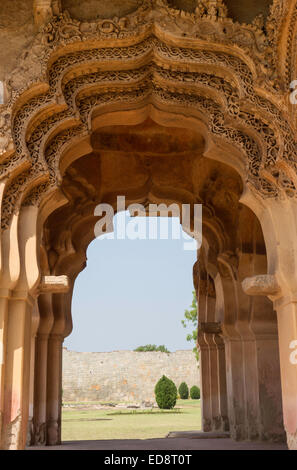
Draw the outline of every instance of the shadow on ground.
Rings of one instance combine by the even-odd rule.
[[[206,439],[174,438],[153,439],[141,440],[137,439],[121,440],[109,440],[87,441],[74,441],[64,442],[61,446],[41,447],[29,447],[28,450],[114,450],[287,450],[286,444],[258,442],[237,442],[230,439]]]

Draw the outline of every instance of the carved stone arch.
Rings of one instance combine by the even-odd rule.
[[[230,140],[251,155],[248,165],[251,183],[266,195],[276,195],[279,187],[284,186],[283,193],[291,195],[296,187],[283,168],[273,170],[280,155],[293,149],[294,144],[290,135],[282,135],[285,131],[274,126],[277,115],[281,126],[280,112],[277,108],[262,97],[258,97],[253,90],[252,82],[255,78],[255,68],[249,58],[235,48],[229,56],[221,52],[212,53],[204,43],[200,52],[162,43],[156,38],[151,38],[137,45],[111,49],[105,47],[80,50],[75,49],[75,32],[78,27],[67,16],[53,24],[53,30],[60,33],[65,27],[70,28],[71,43],[63,49],[59,48],[59,42],[53,44],[56,51],[47,61],[49,91],[33,98],[19,110],[16,104],[13,128],[17,157],[12,161],[13,167],[8,163],[2,167],[3,175],[8,172],[12,176],[14,166],[18,173],[23,164],[32,168],[17,178],[6,191],[6,201],[16,196],[16,188],[39,184],[41,180],[51,180],[54,185],[58,175],[43,160],[44,148],[50,145],[51,137],[57,133],[56,140],[69,131],[65,131],[59,136],[59,128],[71,127],[77,122],[87,133],[90,125],[88,109],[101,105],[103,100],[123,99],[130,94],[133,100],[139,97],[133,90],[133,83],[138,73],[144,87],[141,97],[150,96],[175,104],[185,103],[189,106],[210,112],[209,123],[212,132]],[[123,55],[122,66],[126,68],[128,63],[144,55],[153,53],[153,61],[145,59],[143,69],[133,69],[132,73],[127,71],[109,72],[96,72],[96,60],[100,59],[101,68],[106,56],[110,62],[113,51],[117,52],[115,57]],[[117,89],[125,86],[118,96],[105,81],[107,77],[115,80],[114,85]],[[85,68],[89,61],[91,67],[89,75],[79,71],[80,60]],[[164,65],[171,62],[178,70],[169,73]],[[198,72],[207,66],[214,76],[213,83],[210,74]],[[184,61],[194,71],[188,72],[182,71]],[[289,140],[289,148],[285,150],[283,141],[286,136]],[[239,101],[243,99],[250,100],[250,104],[245,104],[243,109]],[[256,104],[259,115],[249,113],[249,107],[253,112]],[[269,119],[272,110],[274,114],[274,120]],[[8,217],[4,214],[3,227]],[[67,60],[71,71],[67,73]],[[41,90],[39,85],[34,92]],[[51,116],[45,120],[46,113]],[[233,70],[230,77],[229,68]],[[40,141],[41,132],[44,136]]]
[[[39,169],[35,166],[33,170],[27,170],[26,174],[21,174],[10,186],[10,187],[6,192],[6,198],[11,200],[11,197],[17,197],[16,188],[21,186],[24,190],[26,186],[30,191],[30,184],[38,183],[40,179],[47,179],[47,170],[42,171],[42,168],[44,168],[44,164],[40,163],[39,165]],[[65,140],[73,135],[77,129],[70,129],[57,136],[56,140],[50,149],[48,156],[52,152],[53,154],[53,148],[57,152],[57,147],[56,143],[61,144]],[[59,180],[59,176],[55,172],[58,163],[54,163],[53,168],[49,168],[50,173],[53,183]],[[166,94],[165,98],[172,98],[171,95]],[[176,100],[173,100],[173,105],[176,106]],[[164,96],[164,94],[161,98],[164,103]],[[84,131],[80,126],[78,130]],[[86,131],[81,133],[86,134]],[[23,193],[25,195],[25,189]],[[5,222],[5,217],[3,219]]]
[[[8,346],[7,363],[18,381],[16,388],[20,412],[10,416],[10,396],[5,398],[4,447],[24,447],[25,425],[27,419],[26,390],[23,401],[24,382],[29,361],[24,343],[31,319],[32,303],[47,283],[40,276],[49,270],[52,275],[69,274],[69,293],[53,292],[41,308],[48,306],[54,324],[49,342],[51,353],[62,350],[55,346],[71,328],[69,301],[75,275],[85,264],[85,250],[90,238],[89,223],[93,222],[92,206],[85,203],[92,191],[81,194],[81,215],[70,211],[53,241],[54,249],[47,262],[39,260],[40,244],[47,239],[47,221],[59,207],[62,212],[69,201],[69,195],[62,187],[65,174],[73,161],[92,153],[92,133],[107,123],[133,116],[136,123],[144,121],[145,116],[160,122],[180,120],[180,126],[202,133],[205,159],[233,168],[241,180],[235,192],[236,205],[242,192],[241,202],[251,208],[261,221],[268,253],[268,276],[260,276],[262,295],[272,294],[282,326],[285,420],[290,446],[296,446],[296,406],[290,399],[296,391],[296,375],[287,369],[286,354],[291,332],[296,332],[295,306],[297,251],[295,246],[297,167],[296,126],[287,102],[288,69],[294,69],[295,14],[296,0],[275,0],[268,21],[257,18],[252,25],[242,25],[229,19],[223,0],[198,2],[198,8],[185,13],[164,0],[143,0],[139,9],[122,18],[81,21],[60,10],[59,2],[36,0],[44,24],[33,40],[30,51],[20,58],[18,66],[5,85],[10,99],[0,107],[1,271],[1,291],[3,295],[3,311],[8,312],[5,333]],[[227,314],[224,330],[228,339],[230,356],[239,375],[230,378],[230,407],[236,409],[235,398],[242,397],[242,407],[231,418],[232,437],[258,437],[261,426],[255,427],[249,414],[248,397],[258,395],[245,384],[255,385],[244,348],[254,347],[260,328],[252,332],[248,324],[253,313],[240,282],[235,223],[228,228],[220,207],[205,197],[205,238],[213,248],[208,253],[214,267],[218,263]],[[49,442],[59,442],[57,409],[49,409]],[[19,361],[15,360],[13,345],[18,341],[24,346]],[[184,197],[192,203],[195,199],[189,190],[178,193],[178,202]],[[290,261],[284,247],[287,242],[292,248]],[[207,280],[206,259],[200,271]],[[162,194],[158,187],[153,197],[161,201]],[[13,388],[11,377],[7,376],[4,383]],[[171,201],[173,197],[170,187],[165,196]],[[270,292],[264,282],[278,287]],[[51,406],[60,397],[50,395]],[[258,406],[254,422],[260,423]],[[242,412],[246,418],[247,428],[242,425]],[[257,363],[255,347],[250,356]],[[56,373],[53,368],[48,370],[51,377]],[[257,277],[252,280],[259,290]],[[87,231],[78,235],[83,225]],[[196,202],[203,200],[198,193]]]

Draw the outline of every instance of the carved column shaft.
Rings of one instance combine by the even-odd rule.
[[[222,431],[229,431],[228,405],[227,392],[226,369],[225,345],[221,335],[222,334],[216,334],[213,336],[213,340],[216,345],[218,366],[218,370],[219,400],[219,405],[220,427]]]
[[[221,332],[219,324],[215,322],[217,305],[213,280],[202,271],[202,277],[198,282],[198,309],[199,315],[198,342],[200,353],[201,394],[202,406],[202,424],[204,432],[211,431],[226,431],[228,427],[227,398],[226,381],[226,369],[223,363],[225,360],[224,343],[218,338]]]
[[[9,292],[7,292],[5,297],[0,296],[0,447],[1,449],[2,438],[3,420],[5,408],[4,394],[5,390],[5,370],[6,362],[7,340],[8,314],[8,304]],[[2,291],[2,295],[6,294]]]
[[[239,280],[243,272],[250,272],[262,260],[259,255],[240,255],[239,267],[229,265],[230,278],[222,278],[222,283],[224,287],[225,309],[225,317],[223,328],[226,345],[227,371],[230,425],[231,433],[238,439],[269,439],[274,441],[283,439],[282,414],[281,408],[278,398],[280,391],[280,374],[278,356],[276,319],[271,302],[259,297],[249,298],[243,291]]]
[[[252,208],[257,215],[262,227],[266,245],[268,266],[267,271],[268,275],[256,276],[248,282],[243,283],[243,287],[249,295],[259,295],[268,296],[273,302],[273,306],[277,313],[279,350],[280,364],[284,427],[287,434],[287,441],[290,449],[297,449],[297,359],[297,310],[296,306],[297,278],[297,244],[296,239],[297,217],[297,201],[293,198],[271,199],[261,202],[252,193],[246,192],[244,202]]]
[[[236,323],[236,313],[237,311],[235,286],[231,276],[227,277],[221,277],[222,282],[224,301],[224,321],[222,325],[223,335],[225,346],[226,370],[226,378],[228,395],[228,411],[231,437],[238,440],[246,438],[246,428],[245,424],[246,408],[246,398],[244,382],[244,354],[242,342],[240,335],[235,327]]]
[[[277,310],[279,337],[280,359],[281,367],[282,389],[284,420],[285,427],[287,434],[288,445],[291,450],[297,450],[297,298],[291,299],[282,299],[275,303]]]
[[[50,334],[48,342],[48,355],[47,378],[47,445],[57,445],[61,444],[61,414],[62,392],[62,350],[63,336],[54,334]]]
[[[32,311],[31,338],[31,347],[30,370],[30,395],[29,412],[28,425],[27,444],[28,446],[34,443],[34,426],[33,422],[34,408],[34,398],[35,392],[34,394],[35,382],[35,367],[36,345],[36,337],[39,324],[39,311],[36,299]]]
[[[5,449],[15,449],[24,448],[27,440],[27,431],[29,411],[30,391],[31,327],[32,303],[30,299],[23,299],[11,299],[9,303],[9,309],[7,333],[7,348],[5,370],[5,382],[4,405],[3,424],[2,447]]]
[[[36,341],[36,354],[35,377],[35,388],[34,411],[34,445],[44,445],[46,444],[47,396],[47,378],[48,356],[48,341],[49,335],[53,326],[54,319],[51,300],[52,296],[51,294],[41,294],[38,299],[38,303],[40,315],[40,323]]]

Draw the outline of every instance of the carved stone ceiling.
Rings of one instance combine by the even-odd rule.
[[[0,80],[4,80],[7,75],[13,70],[19,57],[24,49],[30,44],[36,32],[34,28],[33,15],[33,0],[1,0],[0,13]],[[69,11],[72,17],[81,20],[88,20],[100,18],[106,18],[121,17],[130,13],[136,10],[142,2],[142,0],[62,0],[62,8]],[[225,0],[231,18],[242,23],[250,23],[260,13],[267,16],[272,0]],[[168,0],[170,6],[189,12],[193,12],[195,8],[196,0]]]
[[[228,16],[232,18],[232,19],[241,23],[251,23],[257,15],[262,14],[267,17],[269,13],[269,9],[272,4],[272,0],[225,0],[224,2],[228,9]]]
[[[272,3],[272,0],[225,0],[224,2],[228,9],[228,16],[236,21],[243,23],[250,23],[259,14],[263,14],[266,18],[269,13],[269,8]],[[187,11],[193,13],[196,7],[196,0],[168,0],[168,4],[179,9]]]
[[[107,3],[106,0],[62,0],[62,8],[69,11],[72,17],[81,20],[89,20],[99,18],[112,18],[115,16],[120,17],[128,14],[136,10],[142,2],[141,0],[109,0]],[[266,17],[269,12],[269,7],[272,3],[272,0],[225,0],[225,3],[228,8],[229,16],[235,20],[244,23],[250,23],[257,15],[261,13]],[[197,4],[197,0],[168,0],[168,4],[172,7],[189,12],[194,12]]]
[[[5,74],[15,67],[15,63],[16,59],[20,53],[30,42],[34,34],[33,9],[33,0],[1,0],[0,7],[0,80],[3,80]]]
[[[98,18],[112,18],[116,16],[121,17],[130,13],[136,10],[141,4],[143,0],[108,0],[110,1],[102,0],[62,0],[62,10],[68,10],[72,17],[81,20],[90,20]]]

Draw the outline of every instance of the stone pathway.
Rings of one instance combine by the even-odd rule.
[[[64,442],[61,446],[41,447],[29,447],[28,450],[114,450],[199,450],[287,450],[286,444],[282,444],[259,442],[237,442],[230,439],[206,439],[184,438],[162,438],[164,439],[130,440],[109,440],[87,441],[76,441]]]

